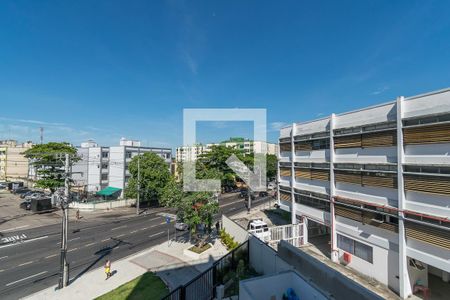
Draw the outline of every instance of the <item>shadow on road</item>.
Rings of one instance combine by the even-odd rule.
[[[110,239],[116,242],[115,243],[114,245],[103,248],[94,253],[94,254],[99,256],[97,258],[77,275],[69,281],[69,284],[71,284],[77,280],[79,278],[86,273],[94,266],[100,261],[108,255],[111,254],[114,249],[123,244],[131,244],[129,243],[119,239],[113,238]]]

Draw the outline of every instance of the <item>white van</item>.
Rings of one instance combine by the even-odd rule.
[[[268,241],[270,238],[270,232],[267,223],[265,222],[261,219],[256,219],[251,221],[250,221],[248,225],[248,231],[263,241]]]

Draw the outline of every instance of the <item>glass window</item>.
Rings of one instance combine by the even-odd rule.
[[[373,248],[365,244],[355,241],[354,250],[355,250],[354,255],[371,263],[373,263]]]
[[[101,180],[108,180],[108,174],[101,174]]]
[[[102,158],[108,158],[109,154],[109,152],[104,152],[106,151],[102,152]]]
[[[349,253],[353,254],[354,252],[354,242],[353,240],[349,238],[338,234],[337,244],[338,248],[339,248]]]

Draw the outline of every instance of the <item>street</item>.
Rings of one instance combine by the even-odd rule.
[[[89,270],[102,266],[107,258],[114,262],[116,260],[161,243],[167,240],[167,232],[169,228],[171,237],[174,237],[174,223],[166,224],[164,212],[154,212],[149,214],[131,217],[127,219],[84,223],[71,222],[69,226],[68,247],[68,261],[70,265],[70,282],[75,280]],[[7,233],[2,237],[12,239],[17,238],[21,242],[11,243],[0,244],[0,299],[16,299],[30,294],[58,283],[60,263],[60,224]],[[220,212],[215,216],[216,220],[223,214],[230,216],[236,213],[246,210],[243,200],[234,195],[220,200]],[[270,199],[267,197],[254,200],[253,204],[260,204]]]

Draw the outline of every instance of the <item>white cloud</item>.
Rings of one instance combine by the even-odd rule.
[[[388,86],[384,86],[372,92],[371,95],[377,95],[381,94],[386,91],[389,90],[390,87]]]
[[[273,122],[269,124],[269,131],[278,131],[283,127],[289,124],[285,123],[286,122]]]

